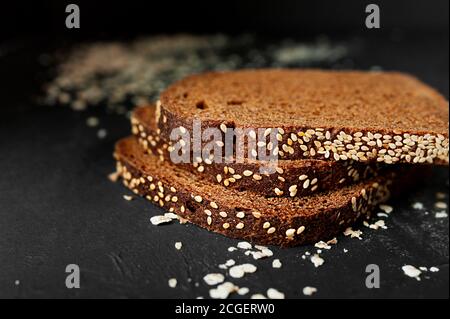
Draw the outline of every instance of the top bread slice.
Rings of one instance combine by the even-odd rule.
[[[164,138],[168,138],[173,129],[181,127],[191,130],[194,118],[202,121],[202,127],[269,129],[276,130],[279,143],[275,151],[281,159],[301,159],[308,158],[339,161],[350,160],[365,162],[376,161],[390,164],[404,162],[448,165],[448,125],[448,101],[436,91],[412,76],[393,72],[365,72],[302,70],[263,69],[193,75],[175,83],[160,95],[158,125]]]

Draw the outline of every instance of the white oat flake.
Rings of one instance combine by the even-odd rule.
[[[165,216],[159,215],[155,216],[152,216],[150,220],[153,225],[158,225],[162,224],[169,223],[173,220],[172,219]]]
[[[282,266],[282,264],[280,260],[278,259],[274,259],[272,263],[272,267],[275,268],[281,268]]]
[[[422,272],[418,269],[415,267],[411,265],[406,265],[402,267],[402,269],[405,275],[410,276],[408,277],[414,278],[419,281],[421,280],[420,275]]]
[[[285,294],[273,288],[269,288],[267,291],[267,295],[269,299],[285,299]]]
[[[310,296],[317,292],[317,288],[308,286],[307,286],[303,288],[303,294],[305,295]]]
[[[225,276],[223,274],[219,273],[212,273],[204,276],[203,279],[208,285],[213,286],[211,285],[216,285],[221,283],[225,280]]]

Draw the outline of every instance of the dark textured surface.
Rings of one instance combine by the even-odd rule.
[[[258,266],[258,272],[231,281],[238,285],[250,287],[251,293],[265,293],[269,287],[277,288],[291,298],[303,297],[302,288],[307,285],[317,287],[319,292],[313,297],[365,298],[406,297],[417,298],[448,297],[448,218],[436,219],[434,205],[436,191],[445,192],[448,204],[448,168],[437,169],[432,179],[424,181],[418,191],[394,202],[395,212],[385,221],[389,229],[374,231],[363,227],[363,240],[341,236],[337,245],[322,254],[326,264],[316,269],[310,261],[300,258],[305,251],[314,251],[312,247],[285,249],[273,248],[275,257],[255,262],[240,251],[229,253],[226,248],[239,242],[187,225],[152,226],[148,218],[162,212],[144,200],[125,201],[121,196],[129,192],[120,184],[111,183],[105,176],[115,168],[111,155],[114,142],[119,138],[129,134],[129,125],[123,117],[97,111],[102,125],[110,132],[105,140],[96,139],[96,130],[85,126],[86,114],[73,112],[65,108],[37,106],[30,102],[37,89],[34,49],[27,48],[0,57],[0,90],[2,97],[0,108],[0,255],[0,297],[104,297],[113,298],[146,297],[193,298],[208,295],[208,288],[202,280],[204,274],[220,271],[217,266],[232,257],[239,263],[248,261]],[[373,65],[412,73],[439,90],[448,98],[448,39],[443,42],[438,38],[415,42],[414,37],[398,42],[363,42],[351,60],[341,62],[343,66],[366,69]],[[81,269],[81,289],[67,290],[64,285],[66,264],[77,263]],[[421,281],[406,277],[400,268],[405,264],[440,267],[440,272],[423,274]],[[379,264],[381,271],[381,288],[369,290],[365,286],[365,266],[372,263]],[[417,200],[423,202],[426,210],[413,210],[410,205]],[[284,265],[281,269],[272,269],[271,260],[278,257]],[[167,280],[173,277],[179,279],[176,289],[168,288]],[[184,243],[180,252],[174,248],[176,240]]]

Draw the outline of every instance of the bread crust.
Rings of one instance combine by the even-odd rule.
[[[161,136],[167,140],[174,128],[183,127],[190,131],[194,119],[201,119],[203,127],[254,128],[272,128],[280,133],[278,153],[280,159],[317,159],[335,161],[381,162],[388,164],[404,163],[449,165],[448,114],[448,101],[433,89],[411,76],[394,72],[359,72],[300,70],[276,70],[270,69],[207,73],[188,77],[174,84],[161,94],[161,107],[157,121]]]

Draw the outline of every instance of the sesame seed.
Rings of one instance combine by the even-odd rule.
[[[274,233],[276,231],[275,227],[272,227],[268,229],[267,233],[270,234]]]
[[[244,227],[244,223],[241,222],[236,225],[236,229],[243,229]]]
[[[284,192],[279,189],[280,188],[275,188],[274,191],[277,196],[282,196]]]
[[[218,205],[214,202],[210,202],[210,206],[215,209],[219,208],[218,207]]]
[[[221,226],[225,229],[227,229],[231,226],[230,225],[229,223],[225,223]]]
[[[221,217],[226,218],[227,217],[227,213],[223,211],[219,212],[219,214]]]
[[[310,184],[310,180],[308,179],[304,181],[303,186],[304,189],[308,188]]]
[[[219,173],[216,177],[217,180],[220,184],[222,180],[222,177]]]
[[[289,237],[293,237],[295,234],[296,230],[292,228],[290,230],[289,228],[286,232],[286,236]]]
[[[303,233],[304,229],[305,231],[305,226],[300,226],[297,230],[296,232],[298,235],[302,233]]]
[[[249,170],[245,170],[243,173],[244,176],[248,177],[254,174],[253,173],[253,172]]]
[[[220,128],[223,133],[226,133],[227,131],[227,127],[223,122],[221,125],[220,123]]]
[[[269,222],[265,222],[263,225],[263,229],[266,229],[270,227],[270,223]]]
[[[245,216],[245,212],[241,212],[243,211],[239,212],[236,214],[237,219],[238,218],[244,218]]]
[[[308,176],[306,175],[300,175],[299,178],[300,181],[302,181],[308,178]]]
[[[194,197],[194,200],[199,203],[201,203],[203,200],[201,196],[198,195]]]
[[[255,174],[253,175],[253,179],[254,179],[258,181],[262,179],[263,178],[259,175]]]
[[[210,225],[212,224],[212,220],[211,216],[208,216],[207,219],[207,224]]]
[[[261,217],[261,213],[257,212],[252,212],[252,215],[256,218],[260,218]]]

